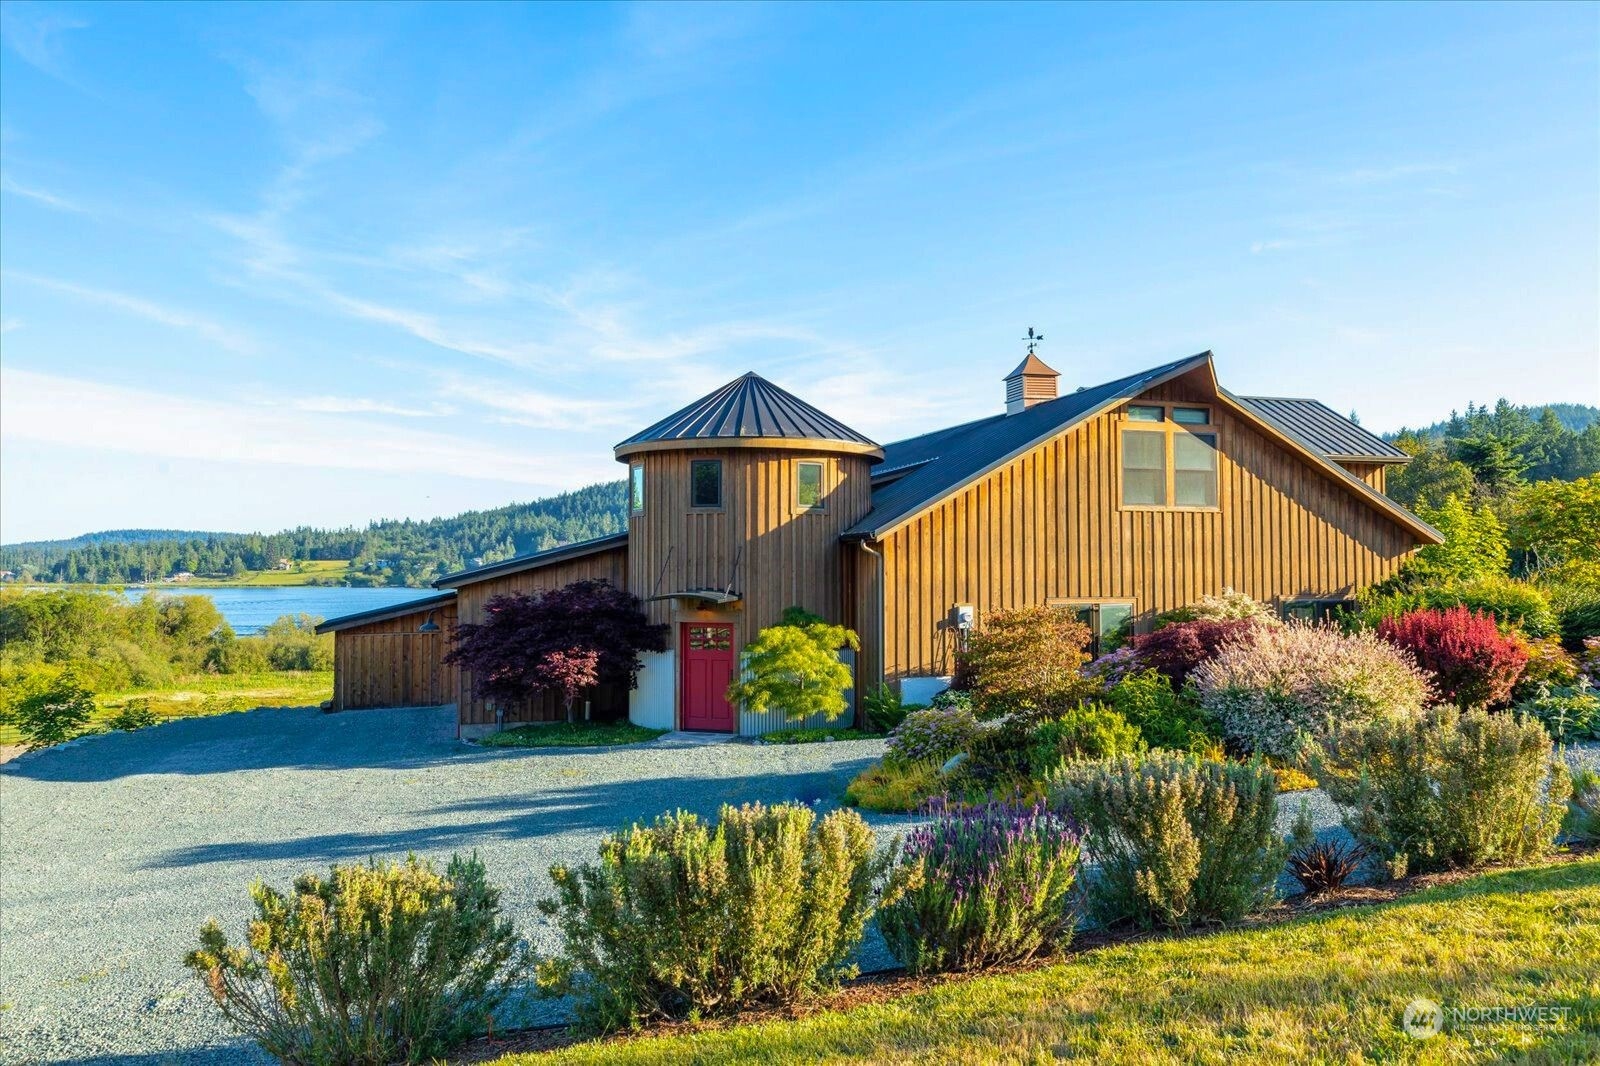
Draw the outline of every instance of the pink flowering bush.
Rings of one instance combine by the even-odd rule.
[[[906,765],[927,761],[941,762],[958,753],[969,752],[984,728],[978,721],[969,705],[953,704],[911,712],[888,736],[884,758],[887,763]]]
[[[1277,628],[1262,628],[1224,644],[1214,658],[1200,665],[1193,674],[1203,707],[1221,726],[1225,738],[1240,749],[1281,758],[1295,757],[1309,741],[1322,740],[1334,726],[1420,713],[1431,695],[1429,679],[1408,654],[1368,630],[1346,635],[1332,627],[1293,623]]]
[[[972,969],[1025,961],[1041,951],[1064,945],[1070,938],[1076,916],[1073,893],[1082,852],[1079,832],[1070,819],[1039,804],[1028,806],[1001,802],[956,809],[933,807],[933,820],[913,830],[905,841],[899,863],[891,873],[877,921],[889,949],[913,974]]]

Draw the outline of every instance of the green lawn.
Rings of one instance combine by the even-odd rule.
[[[332,697],[333,671],[269,671],[249,674],[216,674],[200,673],[181,676],[166,686],[98,695],[94,724],[101,723],[133,700],[147,699],[152,712],[160,719],[204,716],[263,707],[288,707],[315,706]],[[21,737],[13,727],[0,726],[0,744],[20,744]]]
[[[762,742],[770,744],[799,744],[847,740],[878,739],[878,735],[850,727],[795,728],[771,731],[761,736]]]
[[[503,1066],[555,1063],[1034,1062],[1186,1063],[1481,1062],[1573,1063],[1600,1059],[1600,861],[1591,860],[1489,874],[1380,905],[1325,912],[1276,926],[1125,944],[1093,950],[1029,973],[956,981],[894,1000],[787,1022],[769,1022],[669,1037],[579,1045],[546,1055],[515,1055],[496,1060]],[[1446,1016],[1442,1034],[1416,1041],[1399,1027],[1407,1004],[1422,996],[1449,1008],[1565,1007],[1564,1019],[1545,1023],[1458,1024]]]
[[[229,579],[222,583],[230,585],[265,586],[293,586],[306,585],[312,580],[343,580],[349,570],[349,560],[332,560],[328,561],[309,561],[298,564],[298,569],[287,571],[268,570],[251,572],[239,579]]]
[[[498,747],[570,747],[618,745],[645,742],[663,735],[666,730],[641,727],[628,722],[608,723],[576,722],[526,725],[484,737],[480,742],[483,746]]]

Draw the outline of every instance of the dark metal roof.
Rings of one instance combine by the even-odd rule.
[[[616,445],[618,458],[643,446],[682,441],[686,447],[707,440],[750,438],[804,440],[846,444],[858,451],[877,451],[880,446],[832,417],[751,371]]]
[[[335,632],[356,626],[403,617],[407,615],[436,609],[455,600],[456,593],[452,590],[443,593],[326,620],[317,626],[315,632],[320,633]]]
[[[1339,460],[1404,463],[1410,460],[1404,452],[1314,399],[1245,396],[1238,398],[1257,413],[1277,422],[1331,459]]]
[[[509,574],[538,568],[560,562],[626,546],[628,542],[628,532],[617,533],[518,556],[492,564],[439,577],[433,584],[440,588],[454,588]]]
[[[917,466],[913,471],[873,491],[873,509],[843,535],[850,537],[876,537],[1006,461],[1100,411],[1165,381],[1208,363],[1212,353],[1206,352],[1048,401],[1039,402],[1015,414],[1000,414],[884,446],[884,467],[890,469]]]

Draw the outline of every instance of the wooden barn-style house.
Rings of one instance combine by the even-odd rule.
[[[336,637],[336,708],[456,704],[462,736],[563,716],[555,700],[497,708],[473,697],[470,679],[441,663],[452,625],[481,620],[488,599],[598,577],[630,590],[669,631],[669,650],[649,657],[635,690],[596,692],[591,713],[656,727],[756,734],[791,723],[732,707],[724,697],[742,647],[793,604],[856,630],[862,641],[855,668],[857,696],[885,682],[922,701],[947,684],[961,631],[995,609],[1042,603],[1078,613],[1100,640],[1125,624],[1146,630],[1155,615],[1231,587],[1295,616],[1314,617],[1389,574],[1419,546],[1440,541],[1440,533],[1384,495],[1385,470],[1408,456],[1315,400],[1235,396],[1218,384],[1210,351],[1060,396],[1057,373],[1031,352],[1005,380],[1004,412],[885,446],[751,372],[616,445],[615,458],[627,466],[628,530],[442,577],[436,597],[325,622]]]

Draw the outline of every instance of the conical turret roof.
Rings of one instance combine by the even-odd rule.
[[[614,452],[619,459],[636,452],[677,448],[705,447],[716,441],[738,441],[746,447],[767,444],[778,447],[797,447],[813,442],[821,449],[882,457],[879,445],[831,416],[751,371],[619,443]]]

